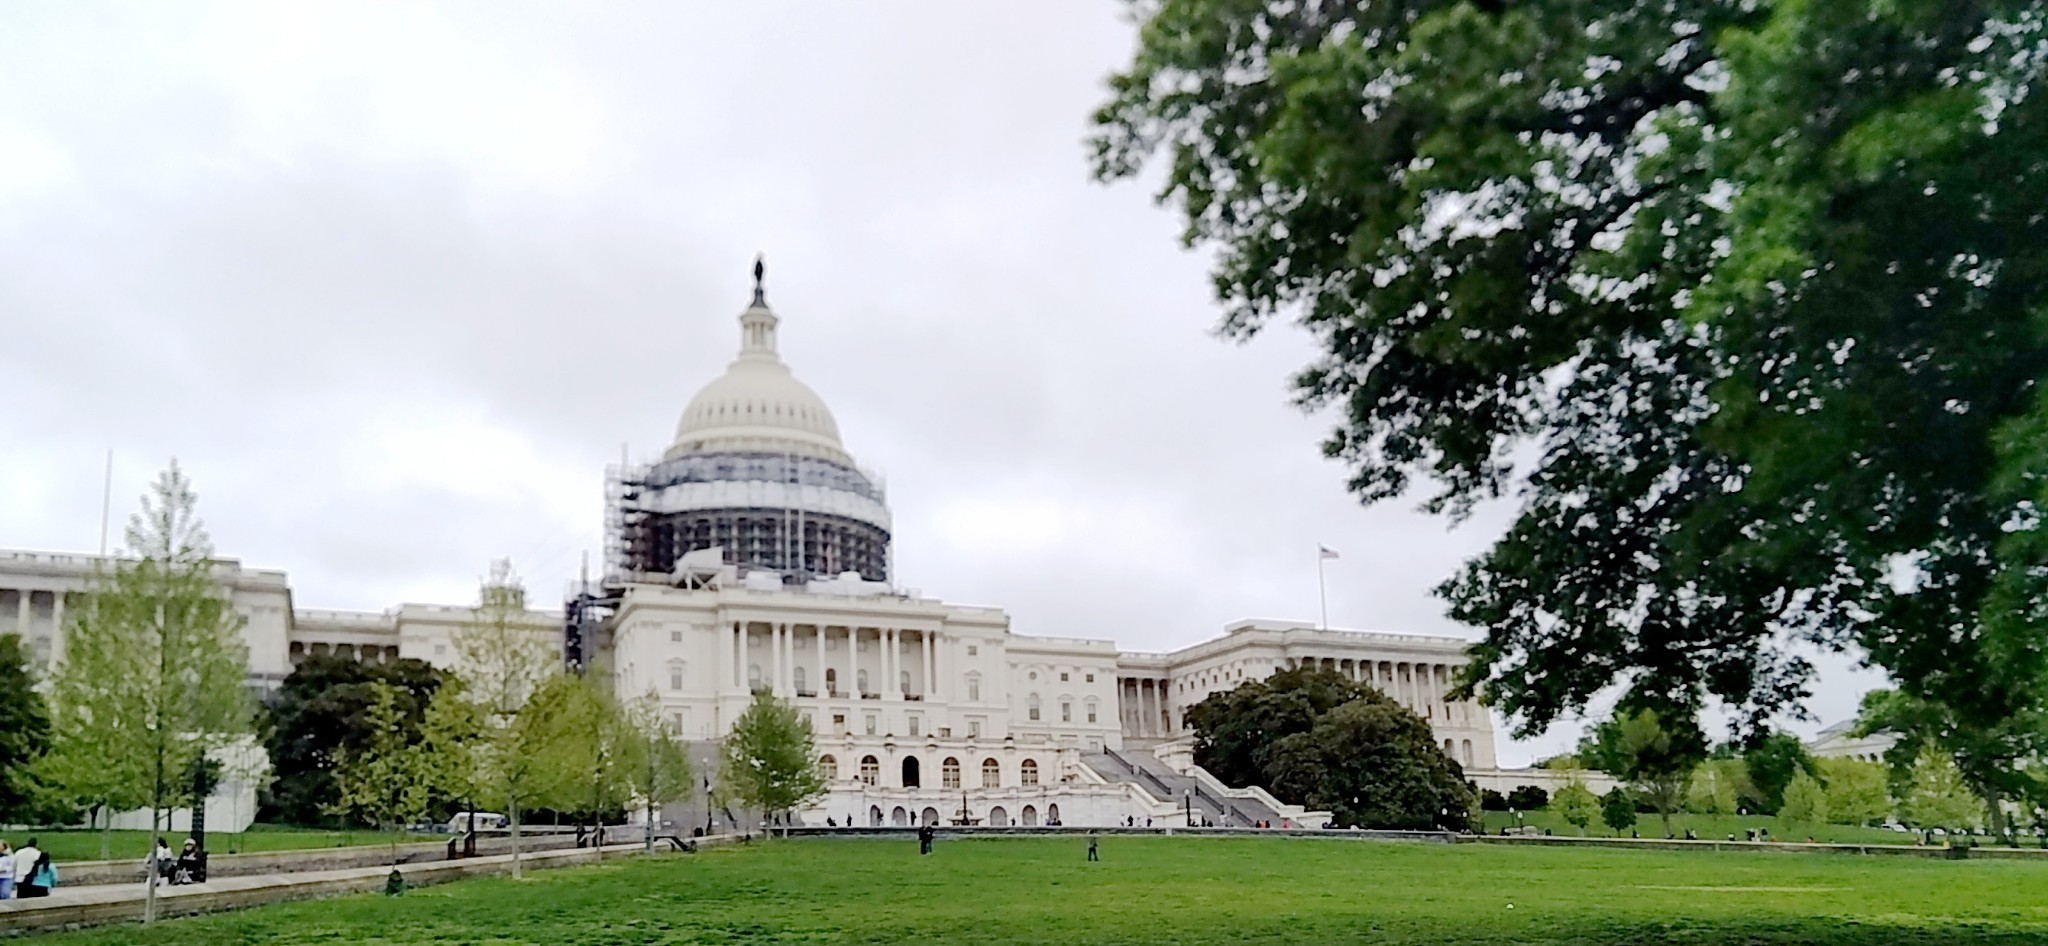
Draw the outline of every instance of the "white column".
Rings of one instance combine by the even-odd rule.
[[[65,651],[65,630],[64,626],[65,592],[60,590],[53,592],[53,616],[49,657],[49,666],[52,671],[62,662]]]
[[[732,635],[728,632],[717,634],[716,643],[717,662],[714,666],[730,667],[732,663],[730,653],[732,642]],[[725,692],[729,681],[722,679],[721,675],[714,673],[714,696]]]
[[[745,694],[749,689],[749,682],[747,674],[748,658],[748,635],[745,622],[734,622],[735,646],[735,662],[733,668],[736,686]]]
[[[829,696],[824,677],[828,663],[826,655],[826,626],[820,623],[814,626],[815,651],[817,655],[816,668],[817,679],[814,685],[814,691],[824,696]]]
[[[794,624],[786,623],[782,625],[783,663],[783,671],[784,685],[789,696],[793,698],[795,694],[795,667]]]
[[[20,589],[18,593],[18,612],[15,633],[25,642],[29,639],[30,603],[31,591],[27,589]]]
[[[844,682],[848,692],[857,700],[859,696],[858,687],[858,661],[857,657],[858,627],[850,624],[847,627],[847,643],[846,672]]]

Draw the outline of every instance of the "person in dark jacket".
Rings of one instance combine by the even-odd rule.
[[[921,855],[929,855],[932,851],[936,833],[935,827],[928,822],[919,828],[917,834]]]

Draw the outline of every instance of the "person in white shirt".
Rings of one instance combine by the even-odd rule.
[[[0,839],[0,902],[12,898],[13,894],[13,855],[10,845],[4,839]]]
[[[47,885],[35,883],[37,879],[36,874],[44,855],[36,845],[36,838],[30,838],[24,846],[16,851],[13,858],[14,871],[16,876],[16,897],[27,898],[47,896],[49,889]]]

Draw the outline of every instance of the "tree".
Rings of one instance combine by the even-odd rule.
[[[1930,748],[1947,756],[1985,809],[1986,823],[1995,834],[2005,834],[2004,800],[2039,796],[2048,787],[2031,764],[2048,751],[2048,713],[2034,708],[1988,722],[1971,720],[1947,702],[1922,699],[1900,690],[1880,689],[1865,693],[1853,733],[1859,736],[1890,732],[1896,739],[1886,758],[1902,781],[1923,752]]]
[[[1474,796],[1457,763],[1442,752],[1426,722],[1412,712],[1377,692],[1368,692],[1321,715],[1310,731],[1286,736],[1275,746],[1269,766],[1270,790],[1283,800],[1329,811],[1336,826],[1368,828],[1466,830]]]
[[[1195,733],[1194,756],[1196,763],[1231,787],[1270,786],[1268,771],[1272,752],[1283,737],[1310,731],[1322,714],[1372,691],[1369,687],[1328,670],[1298,666],[1208,696],[1185,712],[1186,723]]]
[[[41,791],[36,774],[39,762],[49,748],[51,733],[50,719],[42,696],[31,688],[33,684],[18,635],[0,635],[0,695],[0,750],[0,823],[28,823]]]
[[[1686,810],[1702,814],[1732,814],[1737,811],[1739,793],[1750,790],[1740,759],[1712,759],[1699,766],[1688,786],[1684,803]]]
[[[66,650],[56,669],[51,689],[52,735],[50,751],[37,762],[40,783],[86,812],[101,831],[100,858],[111,859],[111,820],[115,812],[136,809],[150,800],[151,777],[145,750],[143,713],[128,698],[128,690],[111,682],[130,679],[122,675],[140,671],[138,655],[125,648],[131,636],[127,629],[113,626],[112,613],[90,608],[94,590],[103,590],[109,582],[104,574],[96,574],[88,591],[88,607],[67,611]]]
[[[1559,789],[1551,799],[1553,808],[1558,811],[1565,821],[1579,829],[1582,835],[1591,823],[1600,807],[1599,801],[1584,784],[1574,779]]]
[[[653,848],[655,813],[660,804],[683,796],[691,790],[694,776],[687,748],[662,718],[659,697],[651,691],[625,708],[625,718],[630,735],[627,759],[623,767],[630,791],[643,805],[645,850],[651,852]]]
[[[1531,811],[1543,809],[1550,803],[1550,796],[1541,786],[1525,785],[1512,789],[1505,800],[1511,809],[1519,811]]]
[[[341,749],[334,772],[338,798],[329,808],[335,814],[357,817],[374,826],[391,832],[391,845],[394,867],[397,861],[397,844],[406,826],[425,820],[435,783],[434,772],[426,751],[414,733],[408,732],[409,710],[402,702],[406,692],[389,683],[377,681],[370,684],[371,703],[365,718],[373,733],[362,747]]]
[[[148,801],[152,825],[189,790],[189,774],[202,759],[249,733],[251,704],[243,685],[248,661],[239,617],[215,576],[210,542],[195,512],[196,496],[175,461],[158,477],[126,529],[124,554],[91,581],[87,602],[68,623],[65,656],[58,668],[53,688],[63,749],[71,758],[57,770],[79,777],[81,782],[59,789],[74,798],[106,802],[138,796]],[[104,776],[134,780],[110,787],[80,766],[99,753],[118,760]],[[151,873],[146,887],[144,920],[154,922],[157,874]],[[89,750],[81,744],[95,740],[101,747]]]
[[[787,814],[824,796],[829,787],[818,766],[810,722],[792,706],[764,689],[755,691],[752,703],[734,723],[724,742],[720,781],[727,793],[745,807],[760,810],[764,815]]]
[[[384,733],[371,723],[370,714],[379,684],[396,688],[397,729],[409,744],[420,741],[426,707],[447,676],[425,661],[409,658],[386,664],[368,663],[333,655],[311,655],[298,665],[266,703],[259,720],[264,744],[276,775],[262,805],[267,817],[287,823],[314,824],[340,800],[335,773],[338,757],[345,752],[360,751]]]
[[[618,812],[631,800],[628,768],[638,735],[630,730],[621,707],[594,678],[581,674],[562,674],[551,677],[531,699],[525,711],[545,731],[536,739],[543,757],[555,767],[548,775],[550,808],[575,814],[579,824],[588,816],[598,830],[597,858],[602,859],[602,831],[606,815]]]
[[[1602,821],[1619,836],[1620,831],[1629,829],[1637,823],[1637,802],[1625,786],[1617,786],[1601,799],[1600,810]]]
[[[484,754],[481,749],[485,727],[483,713],[464,691],[459,678],[453,678],[435,691],[424,714],[421,737],[429,772],[437,793],[456,802],[458,811],[474,814],[478,800],[483,793]],[[466,831],[474,831],[474,824],[466,824]]]
[[[1790,733],[1777,731],[1760,738],[1744,749],[1742,758],[1751,792],[1744,800],[1753,812],[1775,815],[1783,803],[1784,790],[1798,774],[1818,775],[1818,765],[1799,739]]]
[[[1819,762],[1825,783],[1826,810],[1832,823],[1863,826],[1879,823],[1889,816],[1893,807],[1888,796],[1886,776],[1882,765],[1846,758],[1822,758]]]
[[[1496,790],[1490,788],[1482,790],[1478,795],[1481,811],[1503,812],[1508,811],[1511,807],[1506,796]]]
[[[1799,771],[1784,789],[1779,815],[1784,820],[1800,824],[1828,824],[1831,819],[1826,790],[1818,779],[1804,771]]]
[[[1659,814],[1666,835],[1672,834],[1670,816],[1681,804],[1693,772],[1708,754],[1705,738],[1693,718],[1666,717],[1651,709],[1623,712],[1596,727],[1581,745],[1579,756],[1595,767],[1628,780],[1637,795],[1650,803]]]
[[[1859,650],[1912,693],[1981,726],[2028,711],[2045,693],[2048,535],[2036,512],[2048,499],[2048,337],[2037,329],[2048,268],[2047,100],[2038,95],[2048,62],[2035,53],[2047,26],[2029,4],[1746,4],[1702,0],[1407,4],[1152,0],[1139,4],[1139,47],[1095,116],[1095,175],[1134,178],[1156,159],[1166,171],[1160,199],[1180,206],[1186,242],[1212,244],[1225,335],[1248,338],[1281,313],[1300,314],[1324,352],[1297,380],[1301,403],[1344,411],[1324,453],[1349,465],[1351,489],[1367,502],[1395,499],[1425,480],[1440,487],[1424,508],[1457,517],[1484,500],[1513,495],[1518,519],[1492,549],[1439,588],[1456,618],[1486,630],[1460,682],[1508,714],[1519,733],[1534,733],[1620,684],[1634,704],[1684,711],[1718,698],[1751,729],[1804,696],[1812,669],[1787,642]]]
[[[473,786],[477,797],[506,811],[510,822],[514,879],[521,877],[521,812],[543,802],[553,787],[547,780],[560,769],[548,755],[555,738],[553,723],[538,712],[526,712],[530,698],[552,678],[563,672],[563,658],[550,646],[547,626],[536,626],[525,609],[525,592],[507,560],[498,560],[480,589],[479,605],[452,637],[464,694],[475,707],[478,734],[470,760],[476,767]]]
[[[1910,778],[1900,804],[1900,818],[1913,827],[1953,829],[1974,826],[1983,811],[1955,763],[1939,751],[1930,747],[1923,750],[1911,769]]]

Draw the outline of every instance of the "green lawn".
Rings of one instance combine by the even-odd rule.
[[[1745,838],[1745,829],[1767,828],[1775,840],[1804,842],[1808,837],[1820,842],[1867,844],[1914,844],[1919,836],[1881,828],[1788,822],[1773,816],[1751,816],[1676,814],[1672,818],[1672,832],[1681,838],[1688,827],[1693,828],[1701,839],[1724,840],[1732,834],[1738,841]],[[1550,829],[1557,835],[1576,836],[1582,832],[1567,823],[1555,809],[1523,812],[1523,824]],[[1644,838],[1663,838],[1663,823],[1655,813],[1640,814],[1635,830]],[[1516,824],[1513,814],[1505,812],[1486,812],[1485,822],[1488,833],[1498,834],[1501,827]],[[1584,831],[1587,836],[1612,837],[1616,833],[1597,820]]]
[[[2048,863],[1804,854],[1555,849],[1272,838],[1134,838],[1102,837],[1102,862],[1085,863],[1083,838],[941,840],[936,855],[921,859],[909,840],[797,840],[535,873],[522,882],[492,878],[416,890],[394,900],[375,895],[276,905],[237,913],[39,937],[38,946],[364,943],[376,946],[562,944],[804,943],[1457,944],[1468,946],[1555,944],[1906,944],[1912,946],[2038,943],[2048,939]]]
[[[388,843],[389,835],[367,830],[345,832],[284,826],[254,825],[250,830],[237,835],[209,833],[208,846],[213,853],[294,850]],[[65,862],[101,860],[101,832],[93,830],[55,830],[37,829],[0,834],[17,848],[30,836],[37,838],[41,848],[50,853],[61,869]],[[110,850],[114,859],[143,859],[151,842],[148,831],[112,831]],[[188,834],[182,832],[162,832],[175,851]],[[421,835],[408,840],[445,840],[447,836]]]

